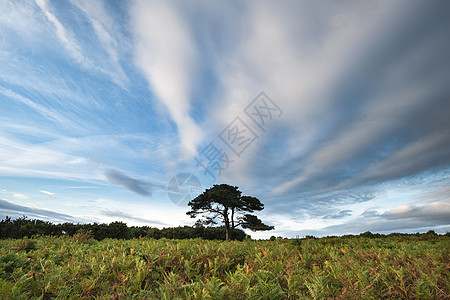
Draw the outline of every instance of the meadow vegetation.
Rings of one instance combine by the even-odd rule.
[[[51,237],[47,236],[18,239],[0,239],[0,299],[237,299],[368,299],[391,298],[448,299],[450,291],[450,236],[433,234],[375,236],[371,235],[319,238],[258,240],[227,241],[196,239],[156,239],[148,238],[95,240],[88,231],[80,231],[72,236]]]

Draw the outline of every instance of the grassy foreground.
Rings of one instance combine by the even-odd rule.
[[[370,239],[362,237],[332,238],[293,240],[226,242],[221,241],[149,239],[119,240],[109,239],[98,241],[79,235],[74,237],[42,237],[34,239],[12,240],[0,240],[0,299],[197,299],[201,298],[226,299],[318,299],[329,298],[350,299],[397,298],[448,299],[450,291],[450,236],[395,237]]]

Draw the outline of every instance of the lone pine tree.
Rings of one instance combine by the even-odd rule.
[[[249,196],[242,196],[237,186],[231,186],[224,183],[219,185],[215,185],[211,188],[206,190],[187,204],[192,208],[187,214],[192,218],[196,218],[199,214],[205,218],[197,221],[197,224],[207,225],[216,224],[218,220],[224,223],[226,231],[226,241],[232,238],[233,231],[236,227],[241,226],[245,229],[249,229],[253,231],[273,230],[275,227],[264,224],[257,216],[250,214],[256,211],[260,211],[264,209],[264,205],[257,198]]]

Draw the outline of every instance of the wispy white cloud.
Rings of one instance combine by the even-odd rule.
[[[428,202],[437,201],[446,201],[450,202],[450,179],[448,179],[442,182],[443,186],[440,187],[429,192],[422,196],[422,198],[420,202],[424,201]]]
[[[131,11],[133,30],[136,46],[136,64],[148,80],[151,90],[166,107],[177,126],[182,145],[189,156],[196,153],[196,147],[202,139],[202,131],[190,115],[192,107],[190,100],[193,80],[197,75],[196,64],[200,58],[194,39],[189,29],[189,25],[184,19],[178,8],[168,2],[154,1],[136,1]]]
[[[77,127],[72,121],[58,113],[50,109],[44,107],[21,95],[16,93],[9,89],[7,89],[0,85],[0,93],[9,98],[19,102],[31,108],[46,118],[51,120],[56,121],[61,125],[66,126]]]
[[[107,26],[112,24],[111,20],[104,9],[104,4],[99,2],[92,3],[90,2],[73,1],[71,3],[83,11],[90,22],[98,39],[106,52],[107,52],[110,59],[108,60],[103,59],[103,53],[91,52],[87,50],[93,47],[88,42],[77,36],[70,26],[62,24],[68,19],[60,19],[57,15],[59,12],[52,7],[47,0],[34,0],[48,21],[53,26],[55,35],[66,51],[83,69],[99,74],[103,74],[111,78],[113,82],[122,88],[126,89],[126,85],[129,80],[119,63],[119,57],[115,47],[115,41],[110,33],[107,29]],[[83,40],[83,44],[79,42]]]
[[[76,165],[66,163],[80,158],[80,157],[62,152],[43,145],[36,145],[11,139],[0,135],[1,146],[0,147],[0,174],[7,175],[15,174],[20,176],[24,175],[34,177],[38,176],[51,177],[75,178],[88,180],[99,179],[103,178],[95,175],[95,171],[97,164],[87,160],[86,163]]]
[[[28,199],[29,197],[29,196],[24,194],[18,193],[13,193],[13,197],[15,198],[22,199]]]
[[[126,213],[122,211],[105,210],[102,212],[105,216],[114,218],[116,220],[123,220],[127,222],[131,221],[139,223],[143,225],[149,226],[151,223],[151,225],[155,225],[155,224],[160,226],[168,224],[160,221],[152,220],[136,217],[130,214]]]
[[[105,9],[105,3],[102,1],[94,1],[71,0],[70,2],[75,6],[81,10],[86,16],[91,23],[97,37],[101,43],[102,47],[106,50],[112,60],[118,64],[119,58],[117,51],[117,42],[113,37],[109,30],[112,26],[114,22],[112,18],[108,15]]]
[[[166,156],[174,155],[171,151],[170,147],[166,147],[170,141],[156,140],[152,141],[146,135],[119,135],[89,136],[77,138],[72,138],[53,136],[47,137],[47,141],[39,143],[32,143],[0,134],[0,175],[9,176],[14,175],[31,177],[62,178],[84,182],[106,183],[105,172],[111,169],[131,169],[139,173],[141,169],[151,167],[155,169],[138,177],[145,182],[159,182],[164,185],[170,178],[170,167],[165,166]]]
[[[48,4],[46,0],[36,0],[36,4],[40,7],[42,11],[50,22],[52,23],[55,28],[56,34],[58,38],[68,52],[74,58],[80,63],[86,63],[86,59],[82,53],[80,47],[76,41],[69,37],[67,32],[65,28],[54,14],[50,10]]]
[[[48,65],[49,61],[33,61],[32,57],[28,56],[16,55],[13,44],[8,44],[5,48],[4,55],[0,55],[0,63],[1,67],[0,78],[4,83],[4,87],[20,87],[24,90],[35,95],[42,95],[49,102],[54,103],[56,108],[61,110],[61,106],[67,110],[78,112],[84,108],[91,110],[105,109],[105,105],[93,94],[81,89],[74,89],[72,80],[68,74],[56,68],[52,65]],[[47,31],[43,30],[36,35],[45,35]],[[14,90],[18,94],[22,94],[18,90]],[[30,43],[39,43],[36,41],[30,41]],[[28,70],[24,74],[23,70]],[[36,36],[32,36],[31,40]]]
[[[42,190],[38,191],[40,192],[50,196],[55,195],[54,193],[48,191]]]
[[[190,224],[186,221],[190,219],[185,214],[185,208],[168,205],[151,205],[147,203],[135,203],[128,201],[119,201],[106,198],[101,198],[84,204],[87,210],[86,218],[97,218],[97,222],[104,222],[108,223],[114,221],[120,220],[125,222],[129,225],[136,225],[138,226],[147,225],[159,227],[166,226],[177,226],[186,224]]]
[[[120,64],[120,57],[118,52],[119,46],[123,46],[126,38],[118,33],[120,28],[115,24],[114,20],[107,12],[105,8],[105,3],[102,1],[71,0],[70,2],[81,10],[85,15],[91,24],[96,36],[103,48],[109,56],[113,71],[110,74],[116,84],[124,88],[129,82],[129,80],[122,68]],[[119,43],[115,37],[117,34]]]
[[[42,23],[36,18],[39,8],[29,2],[13,1],[3,1],[2,3],[2,9],[0,12],[0,22],[2,30],[0,30],[0,36],[7,35],[9,31],[27,40],[37,34],[42,34]],[[1,41],[2,46],[0,52],[5,49],[3,47],[8,43],[5,41]],[[21,19],[21,22],[16,21]]]

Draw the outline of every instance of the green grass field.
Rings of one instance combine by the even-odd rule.
[[[0,299],[214,299],[322,299],[327,298],[350,299],[409,298],[428,299],[448,299],[450,291],[450,237],[431,235],[373,238],[357,237],[263,241],[252,240],[227,242],[222,241],[150,239],[119,240],[109,239],[98,241],[82,235],[72,237],[45,237],[17,240],[0,240]]]

